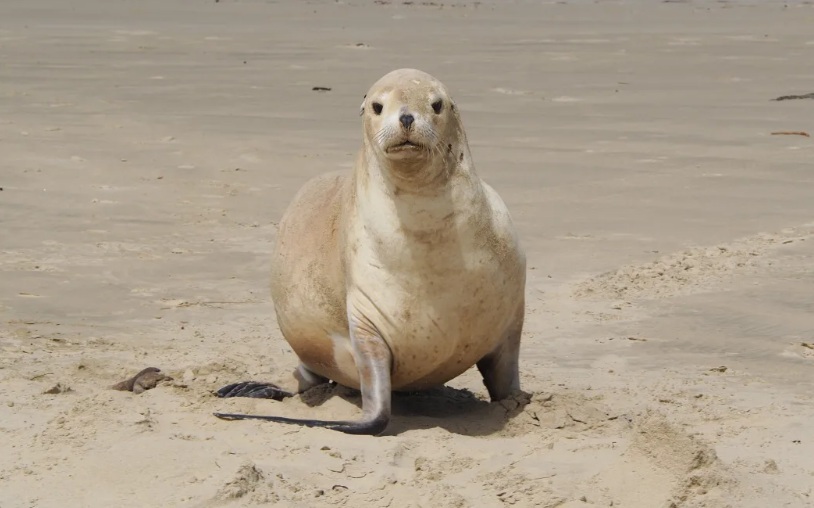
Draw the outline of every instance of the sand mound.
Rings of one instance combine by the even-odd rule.
[[[498,403],[507,409],[508,422],[502,432],[503,436],[517,436],[537,432],[541,429],[555,430],[566,429],[581,431],[597,428],[607,422],[617,418],[611,411],[600,402],[581,395],[568,393],[552,393],[543,392],[532,395],[527,401],[512,399]]]
[[[731,243],[708,247],[695,247],[664,256],[655,261],[639,265],[630,265],[591,278],[578,284],[572,294],[577,298],[656,299],[707,291],[731,275],[751,273],[768,267],[771,263],[764,254],[778,247],[814,237],[811,227],[798,227],[771,234],[766,233],[743,238]]]
[[[618,459],[588,482],[585,489],[603,492],[602,500],[617,506],[646,506],[669,508],[713,506],[718,507],[731,506],[724,501],[735,483],[718,459],[714,450],[707,444],[689,435],[656,412],[648,411],[635,421],[629,446]]]
[[[637,425],[633,442],[626,455],[634,460],[643,458],[668,474],[671,478],[673,484],[667,506],[674,508],[685,506],[708,506],[711,499],[720,499],[727,489],[733,485],[733,481],[727,475],[714,450],[706,443],[689,435],[656,413],[650,413]]]

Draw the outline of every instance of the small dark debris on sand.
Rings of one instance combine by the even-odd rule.
[[[333,90],[329,87],[315,86],[312,89],[312,91],[324,92]]]
[[[172,380],[172,378],[161,373],[160,369],[153,367],[148,367],[139,372],[135,376],[111,386],[112,390],[129,391],[138,394],[153,388],[160,382],[166,380]]]
[[[42,393],[47,394],[61,394],[70,392],[74,391],[70,387],[62,383],[58,383]]]
[[[792,100],[801,99],[814,99],[814,93],[807,93],[809,94],[795,95],[787,95],[778,97],[771,100],[776,101]]]

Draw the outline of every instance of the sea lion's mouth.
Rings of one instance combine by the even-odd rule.
[[[420,150],[423,148],[422,145],[413,142],[409,140],[406,140],[400,143],[391,146],[385,150],[389,153],[408,151]]]

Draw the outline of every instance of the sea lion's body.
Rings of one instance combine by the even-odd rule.
[[[441,385],[477,364],[493,400],[503,398],[520,387],[517,363],[524,313],[525,259],[508,212],[501,198],[475,174],[466,138],[453,102],[437,80],[419,71],[400,70],[383,77],[367,94],[364,143],[351,172],[324,175],[307,182],[294,198],[281,221],[272,263],[271,291],[280,329],[300,360],[301,389],[327,379],[362,390],[367,433],[378,433],[390,418],[390,390],[419,390]],[[362,433],[359,422],[327,422],[295,421]],[[264,417],[276,421],[290,421],[280,417]]]
[[[518,251],[502,247],[517,242],[512,238],[508,214],[496,194],[478,180],[462,175],[435,215],[417,220],[434,226],[410,231],[397,217],[400,201],[412,201],[416,197],[405,193],[377,204],[375,213],[357,200],[364,193],[367,165],[360,162],[353,174],[326,174],[304,185],[280,223],[271,286],[278,322],[284,336],[305,366],[315,373],[349,387],[360,388],[358,370],[353,359],[347,312],[361,314],[377,328],[393,354],[391,381],[393,390],[420,390],[440,385],[460,375],[492,350],[522,324],[524,265]],[[311,203],[321,203],[317,210]]]

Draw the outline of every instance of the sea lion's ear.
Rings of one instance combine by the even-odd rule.
[[[366,97],[366,94],[363,98],[362,105],[361,103],[360,110],[360,116],[364,114],[364,105]]]

